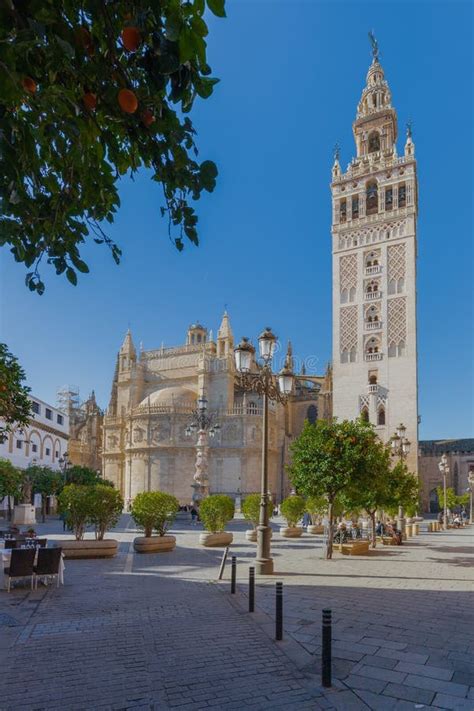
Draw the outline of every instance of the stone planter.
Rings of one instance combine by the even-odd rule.
[[[64,557],[68,559],[79,558],[107,558],[116,556],[118,548],[118,541],[113,539],[105,539],[101,541],[93,539],[88,540],[58,540],[54,542],[55,547],[61,547]]]
[[[251,542],[257,542],[257,529],[250,529],[245,531],[245,535],[246,539],[247,540]],[[270,538],[272,538],[272,535],[273,531],[270,527]]]
[[[36,514],[35,507],[29,504],[19,504],[14,506],[12,523],[15,525],[30,525],[36,523]]]
[[[287,538],[298,538],[302,536],[303,532],[303,528],[299,526],[294,527],[284,527],[280,528],[280,536]]]
[[[168,552],[174,550],[176,546],[176,538],[171,535],[163,535],[165,536],[137,537],[134,540],[134,550],[138,553],[145,553]]]
[[[224,531],[222,532],[213,533],[209,532],[204,532],[200,534],[199,539],[199,543],[206,547],[220,547],[227,546],[231,544],[233,540],[233,534],[229,532]]]
[[[317,525],[308,525],[307,528],[307,532],[314,535],[319,534],[323,534],[324,532],[324,527],[321,523]]]

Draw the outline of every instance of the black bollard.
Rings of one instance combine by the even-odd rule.
[[[277,582],[276,585],[276,640],[279,641],[283,639],[283,582]]]
[[[255,568],[251,566],[249,569],[249,612],[254,612],[255,602]]]
[[[322,687],[331,687],[331,677],[332,655],[331,644],[332,646],[332,613],[330,609],[323,609],[322,614]]]
[[[235,595],[236,589],[236,572],[237,560],[236,556],[232,556],[231,563],[231,593]]]

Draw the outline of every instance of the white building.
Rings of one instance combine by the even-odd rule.
[[[24,468],[31,464],[36,464],[40,466],[47,466],[53,469],[60,469],[59,460],[67,450],[67,445],[69,437],[69,418],[64,412],[31,395],[33,414],[29,425],[22,432],[17,428],[9,434],[6,440],[0,444],[0,458],[9,459],[15,467]]]
[[[417,402],[416,277],[416,254],[417,184],[415,150],[409,126],[403,156],[397,156],[397,114],[391,103],[391,95],[375,46],[373,61],[369,69],[353,126],[357,154],[344,173],[341,169],[337,150],[332,171],[333,326],[333,415],[341,420],[364,417],[374,424],[381,439],[387,441],[400,423],[404,424],[412,447],[407,461],[410,471],[417,472],[418,413]]]

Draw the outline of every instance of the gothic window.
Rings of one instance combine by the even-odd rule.
[[[369,384],[374,385],[378,384],[377,383],[377,375],[373,374],[372,373],[369,377]]]
[[[348,299],[348,290],[347,288],[343,288],[341,292],[341,303],[347,303]]]
[[[247,407],[247,413],[255,415],[257,412],[257,404],[254,402],[250,402]]]
[[[392,341],[389,345],[388,350],[388,356],[391,357],[395,357],[397,354],[397,347],[395,343],[393,342]]]
[[[367,184],[366,191],[366,215],[376,214],[378,211],[378,191],[377,184],[375,181],[371,181]]]
[[[404,356],[405,354],[405,343],[402,339],[402,341],[400,341],[397,347],[397,355],[400,356]]]
[[[351,288],[349,291],[349,301],[351,302],[355,300],[356,291],[355,287],[351,287]]]
[[[388,293],[391,294],[395,294],[396,292],[396,288],[397,284],[395,279],[391,279],[389,282],[388,289]]]
[[[377,414],[377,424],[380,425],[385,425],[385,409],[382,407],[380,407]]]
[[[347,203],[345,198],[340,201],[340,222],[344,222],[346,221],[347,213]]]
[[[360,416],[362,421],[369,422],[369,413],[367,408],[365,406],[361,411]]]
[[[197,334],[197,343],[201,343],[201,339],[202,340],[201,334]]]
[[[369,153],[380,151],[380,134],[376,131],[372,131],[369,136]],[[374,94],[374,108],[376,105],[376,98]]]
[[[349,354],[347,349],[343,349],[343,350],[341,353],[341,363],[347,363],[349,358]]]
[[[397,284],[397,293],[403,293],[404,289],[404,281],[403,277],[402,277],[398,279]]]
[[[405,183],[403,183],[399,185],[398,190],[398,206],[401,207],[405,207],[406,205],[406,187]]]
[[[367,285],[366,289],[366,293],[377,293],[379,290],[378,282],[371,280]]]
[[[359,200],[358,196],[356,196],[352,198],[352,218],[354,219],[359,217]]]
[[[318,413],[317,408],[316,406],[312,404],[308,407],[307,412],[307,419],[310,424],[314,424],[316,422]]]
[[[356,348],[354,347],[350,349],[349,358],[350,362],[355,362],[356,360]]]
[[[387,188],[385,192],[385,210],[392,210],[393,208],[393,189],[391,188]]]
[[[379,342],[376,338],[372,338],[367,341],[366,346],[366,353],[369,354],[374,354],[379,352]]]

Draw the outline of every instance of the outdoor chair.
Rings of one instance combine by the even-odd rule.
[[[5,549],[13,549],[17,548],[17,540],[15,539],[5,539],[5,543],[4,545]]]
[[[27,550],[23,550],[13,549],[11,555],[10,566],[5,568],[5,575],[8,577],[7,590],[10,593],[11,579],[31,577],[31,589],[33,589],[34,561],[36,553],[35,549]]]
[[[38,553],[37,563],[34,568],[35,580],[35,588],[37,588],[38,578],[49,577],[57,577],[57,587],[59,587],[60,581],[59,571],[62,552],[62,548],[58,547],[59,548],[39,548]]]

